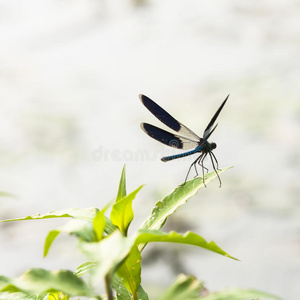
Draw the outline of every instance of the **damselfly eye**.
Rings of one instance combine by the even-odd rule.
[[[216,148],[217,147],[216,142],[215,144],[214,142],[210,144],[212,150]]]

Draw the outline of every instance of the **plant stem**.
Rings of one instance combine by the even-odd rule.
[[[105,287],[107,298],[109,300],[113,300],[113,295],[111,285],[111,278],[110,274],[107,274],[105,277]]]

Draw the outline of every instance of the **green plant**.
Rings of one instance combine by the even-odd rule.
[[[166,233],[161,230],[167,219],[173,213],[200,189],[204,186],[202,178],[196,178],[177,188],[169,195],[157,202],[150,215],[134,234],[128,236],[128,229],[134,217],[132,203],[142,186],[129,194],[126,191],[125,166],[122,173],[115,202],[108,205],[102,210],[95,208],[90,209],[76,208],[60,211],[55,211],[42,215],[38,214],[22,218],[6,220],[1,222],[58,218],[72,218],[64,226],[50,231],[46,238],[44,246],[44,256],[46,256],[54,240],[60,233],[64,233],[75,236],[78,240],[78,247],[86,256],[88,260],[73,272],[69,270],[50,271],[43,269],[30,269],[18,278],[10,278],[0,275],[0,299],[48,299],[55,300],[73,297],[84,296],[90,299],[105,299],[112,300],[139,299],[144,300],[148,299],[148,295],[143,289],[141,283],[141,252],[147,244],[153,242],[166,242],[179,243],[197,246],[224,256],[235,259],[219,247],[213,242],[207,242],[204,238],[193,232],[187,232],[183,234],[173,231]],[[225,299],[249,299],[257,297],[267,297],[275,299],[280,299],[272,295],[258,291],[233,289],[208,294],[202,283],[192,276],[180,274],[175,283],[160,296],[159,300],[174,300],[204,299],[208,300]],[[102,296],[96,293],[95,287],[102,279],[105,283],[105,291]],[[214,172],[206,175],[205,179],[206,185],[218,175]],[[110,217],[105,216],[105,212],[111,204],[112,206]],[[88,281],[80,277],[85,274],[89,275]],[[218,172],[223,173],[226,168]]]

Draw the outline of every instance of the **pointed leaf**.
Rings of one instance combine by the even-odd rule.
[[[71,209],[64,210],[58,211],[54,211],[44,214],[36,214],[25,217],[4,220],[0,221],[1,222],[21,221],[26,220],[37,220],[41,219],[62,218],[70,218],[86,220],[93,220],[95,216],[99,210],[96,208],[83,209],[81,208],[73,208]],[[117,227],[112,224],[109,218],[105,216],[105,231],[108,235],[117,229]]]
[[[28,220],[47,219],[54,218],[59,218],[68,217],[76,219],[93,219],[98,211],[98,209],[96,208],[85,209],[79,208],[73,208],[71,209],[64,210],[58,211],[52,211],[48,213],[44,214],[36,214],[29,216],[20,218],[10,219],[0,221],[1,222],[17,221]]]
[[[44,250],[43,257],[46,257],[52,244],[57,236],[59,235],[61,231],[59,230],[51,230],[48,234],[45,240],[44,246]]]
[[[119,185],[118,193],[116,198],[116,202],[120,201],[120,200],[126,196],[126,177],[125,170],[125,166],[124,164],[122,171],[120,180]]]
[[[204,238],[192,232],[187,232],[184,234],[179,234],[173,231],[167,233],[157,230],[139,230],[136,235],[136,244],[142,244],[152,242],[166,242],[179,243],[197,246],[201,247],[205,249],[225,256],[233,259],[238,260],[228,254],[219,247],[212,241],[208,243]]]
[[[133,219],[133,215],[132,202],[135,198],[136,195],[143,186],[143,185],[137,189],[117,202],[113,205],[110,217],[111,219],[112,224],[118,227],[124,235],[127,235],[127,231],[130,224]]]
[[[164,224],[168,216],[175,212],[177,208],[184,204],[187,200],[196,194],[198,190],[204,187],[203,179],[199,177],[185,183],[185,184],[178,187],[170,194],[162,200],[157,202],[155,207],[152,211],[150,216],[148,218],[142,225],[139,229],[160,229]],[[215,178],[217,177],[216,172],[212,172],[205,175],[205,183],[207,184]],[[218,170],[218,174],[220,174],[231,167],[220,170]]]

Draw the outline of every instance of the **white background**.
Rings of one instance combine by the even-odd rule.
[[[212,240],[229,253],[242,261],[238,262],[196,248],[170,245],[155,245],[161,252],[161,257],[145,267],[141,283],[151,296],[160,292],[175,279],[177,273],[172,271],[172,261],[165,261],[164,256],[174,252],[186,271],[205,281],[207,289],[214,291],[229,287],[256,288],[279,295],[285,299],[298,299],[300,294],[299,182],[300,152],[300,83],[300,6],[298,1],[261,1],[257,2],[180,0],[133,1],[115,0],[0,1],[0,190],[17,194],[17,199],[0,198],[1,220],[73,207],[102,207],[115,197],[122,167],[126,162],[128,192],[146,183],[134,204],[136,219],[133,224],[133,230],[148,216],[155,202],[170,192],[183,181],[193,157],[165,163],[159,161],[163,155],[179,153],[151,139],[138,126],[143,121],[161,125],[143,106],[138,99],[138,94],[143,93],[156,101],[179,120],[201,136],[208,122],[229,92],[231,96],[218,119],[219,125],[212,137],[219,147],[214,151],[221,167],[235,166],[222,175],[222,189],[215,180],[193,198],[169,220],[169,231],[177,225],[178,231],[193,230],[208,240]],[[85,260],[76,250],[76,243],[74,238],[59,237],[46,259],[42,258],[43,240],[49,230],[63,224],[63,220],[4,223],[0,228],[0,275],[18,276],[30,267],[67,268],[74,269]],[[142,160],[138,157],[139,150],[145,152],[149,158]],[[154,245],[145,250],[145,258],[151,254]]]

